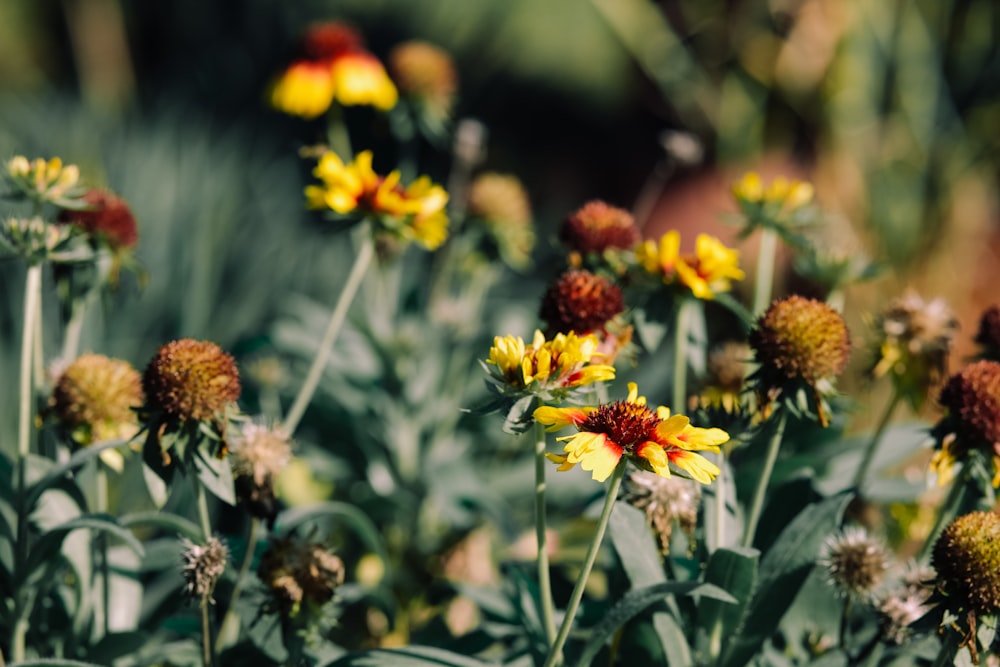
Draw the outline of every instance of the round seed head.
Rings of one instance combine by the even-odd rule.
[[[633,217],[628,211],[611,206],[602,201],[596,200],[588,203],[568,216],[560,229],[559,238],[569,249],[584,254],[593,252],[600,253],[611,248],[630,249],[638,243],[640,234]]]
[[[949,412],[949,418],[953,420],[958,438],[967,447],[973,446],[977,443],[984,443],[995,450],[1000,450],[1000,362],[981,360],[968,365],[961,371],[950,378],[942,390],[939,401]]]
[[[938,584],[946,595],[953,609],[969,610],[981,614],[993,614],[1000,610],[1000,516],[992,512],[974,512],[957,518],[943,531],[934,546],[932,554],[932,563],[938,574]]]
[[[541,319],[546,322],[551,333],[566,333],[575,332],[582,335],[592,331],[603,329],[607,322],[625,310],[625,305],[621,289],[605,277],[583,270],[567,271],[551,285],[543,296],[540,312]]]
[[[123,437],[130,437],[138,431],[138,419],[135,409],[141,407],[143,402],[143,389],[140,375],[128,362],[95,354],[87,354],[79,357],[66,367],[56,382],[50,401],[54,415],[65,426],[73,431],[75,439],[83,445]]]
[[[824,378],[840,375],[846,365],[850,349],[849,333],[843,318],[838,312],[824,302],[799,296],[793,296],[774,302],[759,319],[755,328],[751,332],[749,341],[760,364],[788,378],[801,378],[812,386]]]
[[[160,411],[170,417],[182,420],[210,420],[217,416],[228,404],[237,401],[241,392],[239,373],[233,358],[213,342],[182,339],[163,345],[146,368],[143,378],[143,383],[149,407]]]

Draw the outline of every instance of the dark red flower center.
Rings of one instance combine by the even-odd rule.
[[[656,428],[661,420],[647,406],[625,401],[619,401],[600,406],[597,410],[589,414],[579,427],[581,431],[604,434],[613,442],[625,449],[633,451],[644,442],[656,439]]]

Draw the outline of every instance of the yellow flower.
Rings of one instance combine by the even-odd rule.
[[[541,330],[536,330],[531,345],[527,347],[521,338],[512,336],[495,337],[487,363],[495,366],[500,377],[507,385],[516,389],[563,389],[581,386],[615,378],[615,367],[605,364],[591,364],[592,360],[604,358],[597,353],[599,342],[595,335],[579,337],[573,333],[556,335],[552,340],[547,341]]]
[[[559,438],[566,442],[563,455],[546,454],[549,459],[560,464],[559,471],[569,470],[579,463],[584,470],[591,471],[593,480],[601,482],[607,479],[626,455],[639,466],[663,477],[671,477],[671,464],[702,484],[709,484],[719,473],[719,468],[695,451],[719,452],[719,446],[729,440],[729,434],[718,428],[705,429],[691,426],[688,417],[670,414],[669,409],[661,406],[654,411],[647,406],[645,397],[639,396],[636,383],[629,383],[629,394],[626,400],[598,406],[558,408],[546,406],[535,409],[533,418],[553,431],[572,425],[579,429],[576,434]]]
[[[306,191],[307,205],[311,208],[328,208],[340,214],[346,214],[355,210],[363,197],[378,187],[379,178],[372,168],[373,155],[371,151],[362,151],[351,164],[345,164],[337,154],[328,151],[323,153],[313,171],[313,175],[323,181],[323,186],[307,186]]]
[[[76,165],[64,165],[61,158],[57,157],[47,160],[40,158],[30,161],[25,157],[18,155],[9,160],[6,166],[7,174],[15,187],[24,195],[32,199],[57,203],[61,200],[78,194],[79,170]]]
[[[329,63],[303,60],[294,63],[283,73],[272,88],[270,100],[273,107],[285,113],[309,119],[320,116],[328,110],[334,99],[335,83],[332,70]]]
[[[789,212],[802,207],[812,200],[814,193],[813,186],[809,183],[780,176],[765,187],[760,175],[755,172],[748,172],[733,187],[733,194],[738,201],[757,205],[770,204],[776,205],[781,209]]]
[[[333,59],[331,65],[336,101],[345,106],[370,105],[385,111],[395,106],[398,98],[397,90],[381,62],[374,56],[367,52],[358,50],[345,53]]]
[[[647,240],[637,248],[637,261],[649,274],[660,275],[666,284],[678,282],[689,289],[696,298],[711,300],[716,294],[731,290],[731,280],[741,280],[746,276],[738,265],[740,251],[726,247],[718,238],[705,234],[698,234],[694,256],[680,256],[680,235],[675,229],[665,233],[658,242]]]

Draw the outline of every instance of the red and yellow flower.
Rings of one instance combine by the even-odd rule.
[[[346,163],[335,153],[327,151],[320,158],[312,174],[322,181],[321,185],[306,186],[305,193],[308,208],[317,209],[327,208],[341,215],[360,213],[374,216],[385,229],[405,241],[415,241],[431,251],[446,241],[448,222],[446,207],[448,195],[444,188],[434,183],[427,176],[422,176],[405,188],[400,183],[401,176],[398,170],[384,176],[377,174],[372,167],[372,151],[363,151],[350,163]]]
[[[548,341],[540,330],[536,330],[530,345],[526,346],[522,338],[513,336],[496,337],[486,363],[495,367],[497,373],[507,386],[514,389],[569,389],[615,378],[615,369],[612,365],[590,362],[604,359],[598,352],[599,341],[595,335],[578,336],[574,333],[558,334]]]
[[[646,240],[637,248],[637,261],[648,273],[661,276],[666,284],[677,282],[689,289],[696,298],[710,300],[714,298],[716,294],[729,291],[733,280],[741,280],[746,276],[739,266],[739,251],[725,246],[718,238],[705,234],[697,235],[694,255],[680,255],[680,233],[673,230],[664,234],[658,241]]]
[[[626,400],[593,407],[588,406],[560,408],[545,406],[535,409],[533,416],[536,421],[548,427],[547,431],[556,431],[568,426],[576,426],[577,434],[558,438],[565,443],[563,455],[546,454],[549,459],[560,465],[559,471],[569,470],[578,463],[584,470],[591,471],[594,480],[601,482],[607,479],[619,464],[623,456],[627,456],[638,465],[663,477],[671,477],[671,465],[702,484],[711,483],[720,472],[718,467],[696,452],[701,451],[719,452],[719,446],[729,440],[729,434],[718,428],[700,428],[692,426],[685,415],[671,415],[668,408],[661,406],[653,410],[647,406],[645,397],[639,396],[636,383],[629,383],[629,394]]]

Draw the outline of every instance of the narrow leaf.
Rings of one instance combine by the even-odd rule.
[[[79,529],[90,529],[104,532],[118,538],[139,555],[144,553],[143,546],[130,531],[124,528],[110,515],[98,514],[82,515],[50,530],[41,536],[32,548],[28,561],[30,572],[46,563],[61,546],[63,541],[68,534]]]
[[[380,649],[350,654],[330,663],[325,667],[423,667],[427,666],[450,667],[484,667],[486,663],[441,649],[423,646],[410,646],[405,648],[395,649]]]
[[[176,533],[199,544],[203,538],[202,529],[192,521],[174,514],[150,511],[148,512],[137,512],[124,515],[119,518],[119,523],[124,527],[129,529],[145,526],[157,527],[169,532]]]
[[[713,584],[730,593],[736,599],[736,604],[727,604],[709,597],[704,597],[698,602],[698,626],[708,635],[710,652],[714,657],[719,655],[724,637],[729,637],[735,629],[750,598],[756,578],[760,554],[756,549],[740,548],[714,550],[708,561],[704,577],[705,582]]]
[[[98,456],[103,452],[126,444],[127,440],[119,439],[79,449],[63,463],[57,464],[49,470],[36,482],[29,486],[25,500],[25,506],[31,508],[43,492],[65,475],[80,467],[91,459]]]

